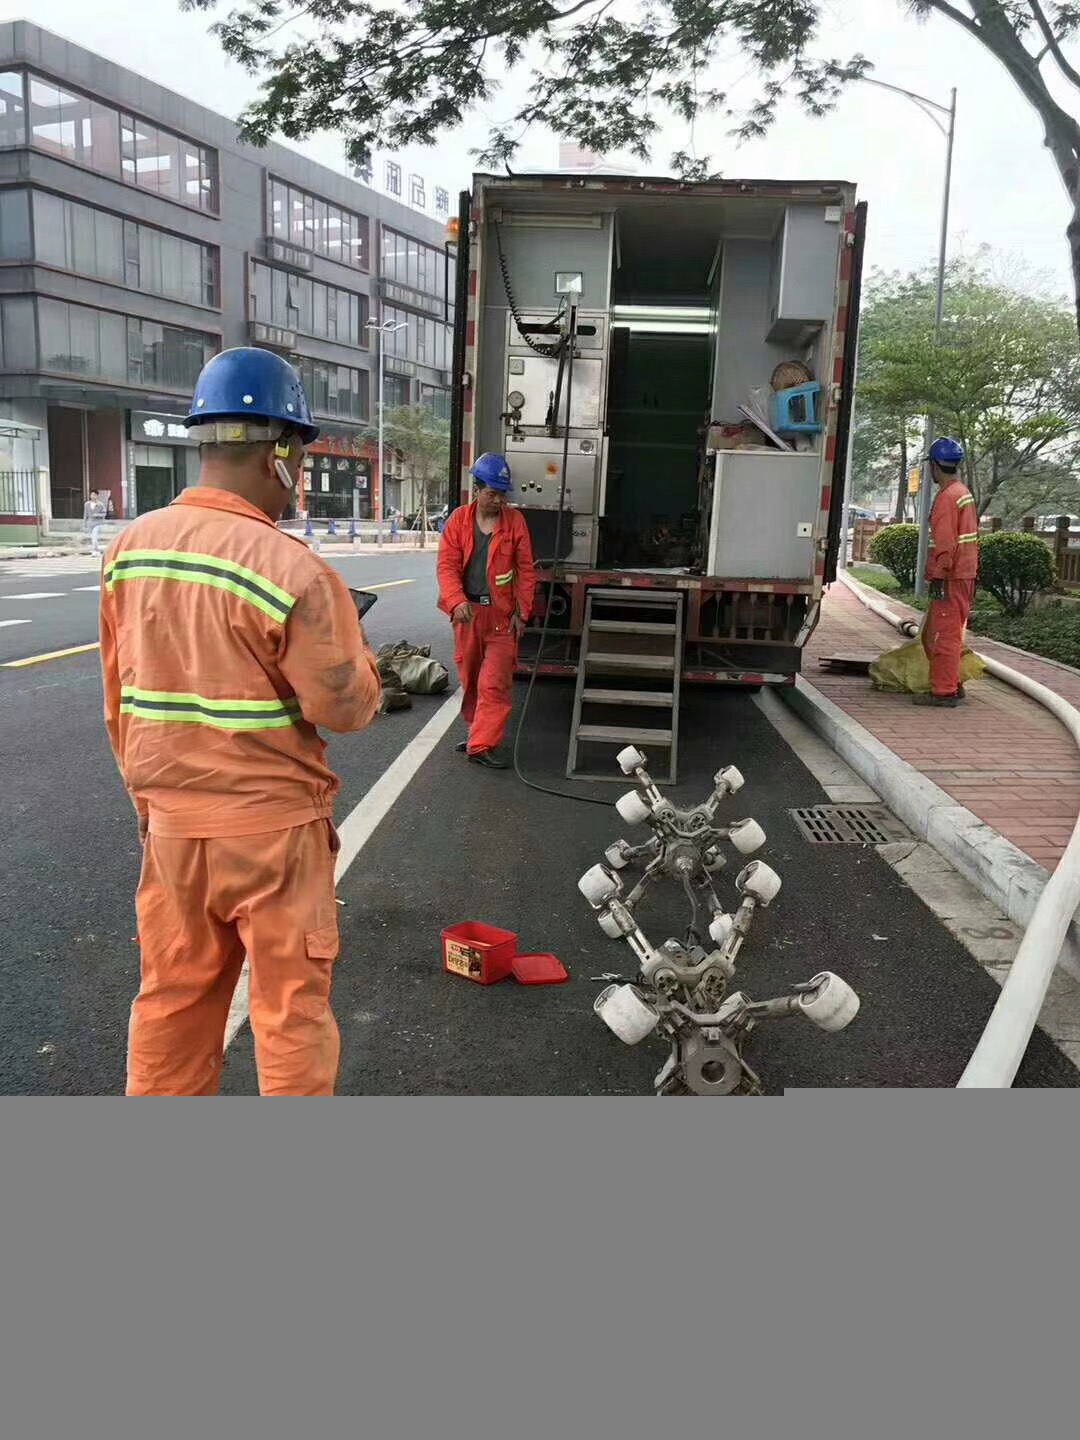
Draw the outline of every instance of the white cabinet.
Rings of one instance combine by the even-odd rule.
[[[814,575],[816,548],[815,532],[820,519],[823,458],[819,453],[725,451],[716,454],[707,574],[725,579],[810,581]]]
[[[840,249],[842,234],[840,207],[789,206],[774,239],[771,264],[768,341],[802,348],[835,313]]]

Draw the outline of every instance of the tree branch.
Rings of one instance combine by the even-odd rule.
[[[1040,0],[1028,0],[1029,6],[1040,29],[1047,43],[1047,48],[1053,56],[1060,70],[1073,85],[1080,89],[1080,73],[1067,59],[1043,9]]]

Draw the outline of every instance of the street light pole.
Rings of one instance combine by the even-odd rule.
[[[949,112],[945,179],[943,196],[934,338],[939,345],[944,311],[944,292],[947,255],[947,231],[949,215],[955,130],[957,90],[952,88]],[[916,596],[924,596],[927,591],[926,569],[929,546],[929,526],[932,503],[931,491],[933,482],[929,460],[925,459],[919,498],[919,534],[916,576]],[[927,449],[933,440],[934,416],[927,416]]]
[[[957,89],[952,88],[950,105],[946,106],[910,90],[865,76],[858,76],[861,82],[901,95],[916,104],[933,122],[946,138],[947,146],[938,264],[934,344],[939,343],[943,319],[948,230],[957,102]],[[919,530],[916,578],[916,595],[923,596],[927,591],[926,567],[929,544],[930,492],[932,484],[928,461],[924,461],[924,471],[918,499],[918,516]],[[929,414],[926,418],[926,447],[933,441],[934,417]],[[938,115],[949,117],[947,126],[939,119]]]
[[[372,320],[367,322],[367,329],[379,332],[377,422],[377,446],[378,486],[375,513],[378,544],[382,545],[382,529],[384,514],[384,396],[385,370],[385,341],[387,336],[407,328],[408,322],[395,322],[388,320],[377,322]]]

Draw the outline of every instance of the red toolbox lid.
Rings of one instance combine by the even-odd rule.
[[[517,954],[512,961],[512,973],[519,982],[526,985],[558,984],[569,980],[568,972],[556,956],[550,953],[535,953],[533,954]]]

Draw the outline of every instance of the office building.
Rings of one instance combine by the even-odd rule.
[[[90,489],[108,492],[114,515],[126,518],[169,502],[197,473],[197,455],[180,422],[202,364],[220,348],[255,343],[284,352],[299,368],[324,435],[313,449],[305,502],[315,515],[351,515],[356,494],[362,515],[372,514],[378,482],[373,444],[378,364],[377,324],[388,318],[400,326],[386,342],[386,405],[425,403],[444,414],[447,406],[453,266],[445,250],[445,214],[424,214],[279,145],[258,150],[237,142],[236,123],[25,21],[0,24],[0,477],[0,538],[20,496],[36,483],[36,508],[59,528],[79,522]],[[385,503],[400,503],[402,467],[390,465]]]

